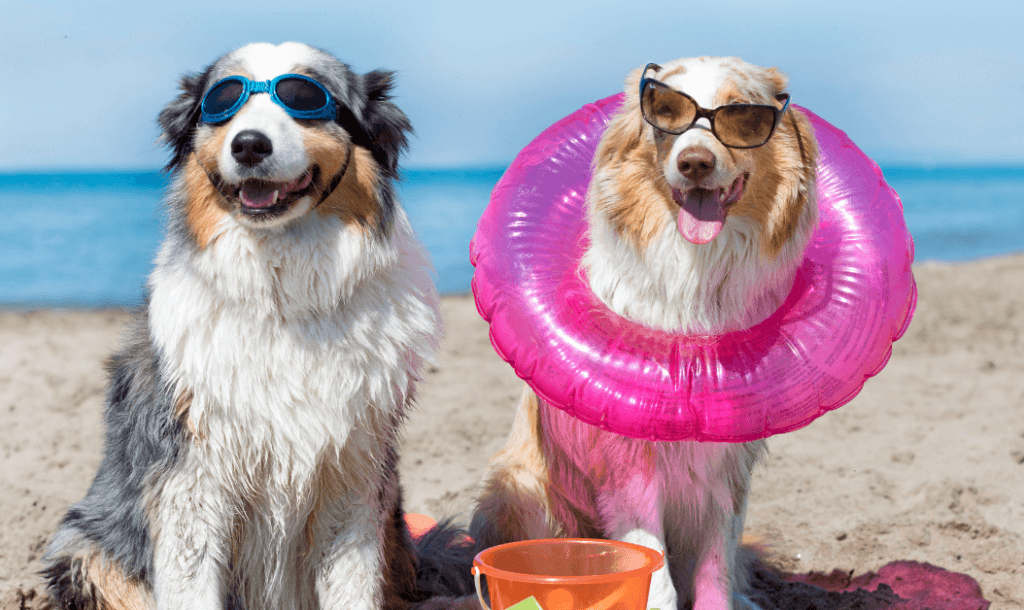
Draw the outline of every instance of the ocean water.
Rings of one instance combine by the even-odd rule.
[[[141,300],[143,288],[162,234],[162,201],[167,178],[156,172],[136,173],[68,173],[0,174],[0,305],[23,307],[42,306],[81,307],[137,305]],[[1024,168],[922,168],[884,168],[885,177],[901,196],[908,225],[916,243],[916,261],[933,260],[956,262],[1024,251]],[[439,291],[450,294],[468,292],[473,270],[468,259],[468,244],[493,187],[505,168],[412,171],[405,172],[401,187],[401,199],[421,240],[428,246],[436,269]]]

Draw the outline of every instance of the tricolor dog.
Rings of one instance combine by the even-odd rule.
[[[635,70],[626,80],[625,103],[611,121],[597,149],[587,199],[590,243],[582,262],[591,289],[614,313],[650,327],[684,334],[715,334],[752,326],[774,312],[787,296],[817,221],[816,184],[817,145],[807,117],[788,105],[787,80],[778,70],[758,67],[734,58],[701,58],[678,60]],[[654,574],[648,607],[719,609],[742,607],[745,571],[739,549],[752,469],[766,450],[764,441],[741,443],[659,442],[623,437],[582,422],[541,400],[527,387],[507,446],[492,459],[471,529],[479,548],[516,540],[555,537],[609,538],[641,544],[667,553],[666,567]]]
[[[395,195],[399,155],[406,146],[409,121],[390,99],[392,73],[377,70],[360,76],[329,54],[301,44],[253,44],[225,55],[200,74],[183,77],[180,94],[160,113],[159,123],[172,154],[167,233],[148,283],[148,297],[120,351],[109,360],[105,456],[86,497],[69,508],[46,554],[49,589],[60,608],[219,610],[225,609],[404,608],[428,595],[416,586],[415,557],[403,519],[396,454],[399,433],[424,361],[432,358],[441,330],[436,293],[429,276],[429,261]]]

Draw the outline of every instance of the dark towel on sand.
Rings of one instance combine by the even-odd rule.
[[[831,573],[781,574],[759,563],[754,564],[750,598],[764,610],[872,610],[881,609],[904,610],[988,610],[990,602],[984,599],[978,583],[967,575],[950,572],[928,564],[899,560],[883,566],[877,573],[871,572],[855,577],[849,572],[835,570]]]

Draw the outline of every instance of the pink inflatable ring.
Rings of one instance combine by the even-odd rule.
[[[884,182],[880,169],[839,130],[803,108],[815,128],[821,152],[818,173],[820,221],[787,301],[770,318],[748,330],[707,337],[683,336],[651,329],[617,316],[593,295],[578,265],[586,246],[585,193],[591,177],[591,160],[603,130],[622,100],[621,94],[588,105],[550,127],[522,150],[495,188],[471,244],[471,263],[476,267],[472,285],[478,311],[490,324],[490,338],[495,349],[542,399],[588,423],[621,435],[654,440],[747,441],[797,429],[850,401],[889,360],[893,343],[907,328],[916,304],[916,286],[912,274],[913,246],[897,194]]]

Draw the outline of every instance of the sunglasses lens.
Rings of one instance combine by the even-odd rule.
[[[646,82],[641,98],[641,109],[645,118],[657,128],[669,132],[678,133],[687,128],[693,123],[696,115],[696,107],[690,99],[678,92],[654,82]]]
[[[242,82],[235,80],[227,80],[221,82],[212,88],[207,94],[203,102],[202,107],[203,111],[208,115],[219,115],[231,109],[238,101],[244,92],[245,88]]]
[[[324,89],[310,81],[297,78],[286,78],[279,81],[276,86],[275,92],[278,99],[290,109],[306,112],[319,110],[325,107],[328,102],[327,94]]]
[[[776,114],[770,107],[742,104],[722,106],[715,115],[715,133],[726,146],[752,147],[766,143],[772,132]]]

